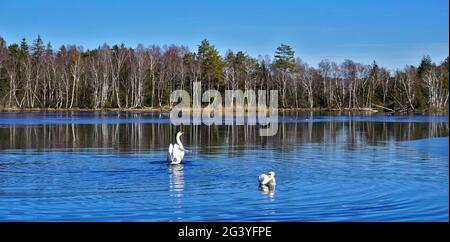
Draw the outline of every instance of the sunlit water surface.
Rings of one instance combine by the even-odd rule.
[[[32,113],[28,114],[0,114],[0,221],[449,221],[449,191],[448,116],[316,115],[288,115],[280,117],[278,135],[271,137],[260,137],[256,126],[171,126],[167,115],[145,113],[133,114],[113,113],[105,114],[83,113]],[[183,143],[191,152],[187,154],[183,165],[171,166],[166,163],[167,149],[179,129],[184,130]],[[272,170],[276,172],[277,185],[274,191],[261,191],[258,187],[258,175]]]

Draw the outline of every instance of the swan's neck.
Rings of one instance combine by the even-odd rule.
[[[178,145],[183,149],[184,149],[183,144],[182,144],[180,139],[181,135],[177,135],[176,140]]]

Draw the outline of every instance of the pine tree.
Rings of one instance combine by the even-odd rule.
[[[45,47],[43,42],[40,36],[39,34],[36,40],[35,39],[31,48],[33,56],[33,60],[38,61],[43,54],[45,50]]]
[[[26,38],[22,38],[22,41],[20,45],[20,53],[19,55],[21,59],[24,59],[29,53],[29,48],[27,43]]]
[[[273,65],[274,68],[280,71],[281,92],[282,100],[282,107],[287,107],[287,97],[288,80],[290,75],[294,70],[296,65],[295,62],[295,56],[294,58],[295,53],[289,45],[282,44],[276,49],[274,57],[275,57],[275,61]]]
[[[222,73],[223,63],[218,51],[213,45],[210,45],[209,41],[205,39],[200,43],[198,50],[198,57],[201,65],[203,80],[209,83],[208,88],[210,88],[213,86],[218,89],[222,89],[224,87],[224,83]]]
[[[53,48],[50,42],[48,42],[45,50],[47,56],[49,56],[53,55]]]
[[[277,49],[274,56],[275,60],[274,67],[280,69],[284,71],[292,71],[295,67],[295,59],[294,54],[295,56],[295,51],[293,51],[291,46],[283,44],[281,44]]]
[[[419,66],[417,70],[420,78],[422,78],[423,75],[434,66],[433,61],[432,63],[431,57],[427,55],[423,57]]]
[[[423,57],[419,66],[417,69],[418,79],[419,77],[420,81],[419,83],[418,81],[415,87],[415,106],[419,109],[423,109],[427,106],[426,100],[426,96],[430,95],[426,92],[426,89],[423,84],[423,80],[427,72],[431,70],[431,69],[435,67],[435,65],[432,61],[430,56],[427,55]]]

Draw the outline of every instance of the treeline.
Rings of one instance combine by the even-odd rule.
[[[280,90],[279,106],[285,108],[355,109],[381,107],[386,110],[407,111],[443,110],[448,108],[449,57],[437,65],[427,56],[423,58],[419,66],[407,66],[400,70],[389,70],[376,64],[366,65],[349,60],[338,63],[326,60],[321,61],[317,67],[312,67],[295,56],[295,52],[290,46],[282,44],[277,48],[273,57],[269,56],[254,58],[241,51],[237,52],[229,51],[221,57],[218,50],[206,40],[202,41],[196,52],[191,52],[187,47],[174,45],[160,47],[154,45],[146,47],[140,44],[135,49],[119,45],[109,46],[105,44],[94,50],[84,50],[81,46],[64,45],[55,51],[49,42],[46,46],[40,36],[29,45],[24,38],[20,44],[13,43],[9,45],[0,36],[0,106],[7,108],[120,108],[163,107],[169,105],[169,95],[173,90],[180,89],[191,91],[193,82],[202,82],[202,89],[216,89],[222,91],[231,89]]]

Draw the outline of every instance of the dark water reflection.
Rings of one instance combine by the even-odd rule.
[[[292,115],[280,117],[279,130],[275,137],[259,137],[258,126],[172,126],[164,114],[91,114],[87,113],[49,114],[0,114],[0,220],[12,221],[59,220],[104,221],[218,221],[222,220],[245,221],[448,221],[448,116],[363,116]],[[185,164],[169,167],[165,162],[166,150],[179,129],[184,131],[183,141],[191,152],[186,155]],[[256,183],[259,173],[276,170],[278,186],[272,191],[259,190]]]
[[[289,149],[292,144],[314,143],[343,144],[350,150],[365,145],[375,145],[389,141],[400,141],[420,139],[432,137],[446,137],[449,133],[449,126],[446,117],[430,122],[424,117],[416,117],[407,122],[393,122],[373,121],[369,119],[355,120],[351,117],[347,117],[347,120],[337,120],[332,116],[325,119],[314,120],[306,118],[297,122],[290,120],[278,124],[279,128],[277,135],[270,137],[259,137],[259,126],[229,125],[225,126],[171,126],[166,118],[157,123],[139,122],[103,123],[99,120],[92,124],[85,124],[81,123],[16,125],[12,124],[4,125],[0,130],[0,149],[43,149],[66,148],[114,148],[120,150],[131,150],[139,152],[140,149],[159,148],[166,148],[170,142],[173,142],[173,137],[178,130],[182,130],[186,134],[182,137],[187,144],[197,147],[201,151],[208,151],[211,147],[225,145],[230,147],[251,144],[266,147],[272,147],[282,149]]]

